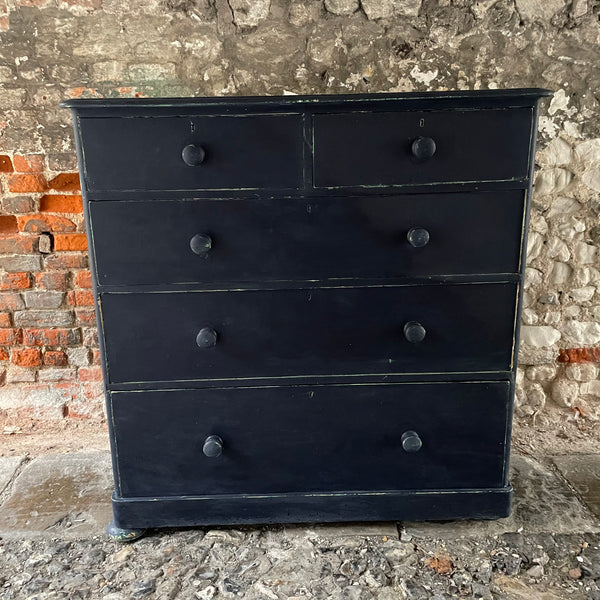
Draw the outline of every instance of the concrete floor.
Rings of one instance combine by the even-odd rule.
[[[110,496],[112,489],[112,477],[109,454],[105,452],[44,455],[29,461],[26,457],[0,457],[0,537],[7,539],[36,536],[87,537],[102,534],[111,517]],[[515,489],[513,514],[508,518],[492,521],[465,521],[438,523],[403,523],[401,528],[410,535],[431,537],[494,536],[509,532],[540,533],[600,533],[600,454],[549,457],[539,460],[523,456],[513,456],[511,480]],[[397,535],[398,527],[391,523],[385,527],[388,534]],[[347,526],[351,530],[357,528],[356,523]],[[335,525],[340,533],[345,526]]]

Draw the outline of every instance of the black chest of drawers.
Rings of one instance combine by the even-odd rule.
[[[511,491],[507,473],[525,241],[539,99],[550,93],[539,88],[501,91],[347,96],[149,100],[75,100],[62,103],[73,111],[98,314],[115,478],[113,505],[116,525],[126,530],[151,526],[315,521],[492,518],[509,514]]]

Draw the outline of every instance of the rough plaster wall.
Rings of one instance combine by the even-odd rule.
[[[598,351],[572,350],[600,347],[600,4],[597,0],[323,0],[5,0],[0,4],[0,154],[43,154],[50,173],[73,170],[75,163],[69,114],[56,105],[67,97],[260,95],[290,93],[332,93],[495,88],[538,86],[556,90],[553,101],[542,104],[530,238],[516,416],[524,418],[543,413],[547,402],[594,417],[599,399]]]

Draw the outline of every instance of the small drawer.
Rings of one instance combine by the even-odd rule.
[[[517,285],[510,283],[470,284],[372,287],[338,287],[294,290],[127,293],[104,293],[100,299],[109,377],[112,383],[156,381],[278,377],[347,374],[436,373],[449,372],[506,371],[511,368]]]
[[[525,192],[517,190],[505,192],[334,198],[260,200],[120,201],[92,202],[89,207],[93,231],[105,233],[94,237],[94,249],[99,283],[109,285],[161,284],[195,282],[241,282],[287,280],[325,280],[335,278],[407,278],[457,274],[518,273],[519,266]]]
[[[494,110],[461,110],[320,114],[314,115],[314,183],[317,188],[363,186],[424,185],[438,183],[463,183],[483,181],[501,181],[527,178],[533,113],[531,108]]]
[[[266,115],[97,118],[80,118],[80,130],[85,150],[83,158],[84,178],[88,190],[95,191],[176,190],[286,188],[298,188],[302,181],[302,116],[295,114]]]
[[[305,492],[416,490],[491,488],[505,486],[505,444],[510,407],[508,382],[469,383],[461,382],[382,385],[318,386],[130,392],[111,393],[110,400],[121,497]]]

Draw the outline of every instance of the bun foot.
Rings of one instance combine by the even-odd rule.
[[[121,528],[117,526],[113,520],[107,525],[107,533],[109,538],[113,541],[123,543],[135,541],[144,535],[147,529],[137,529]]]

